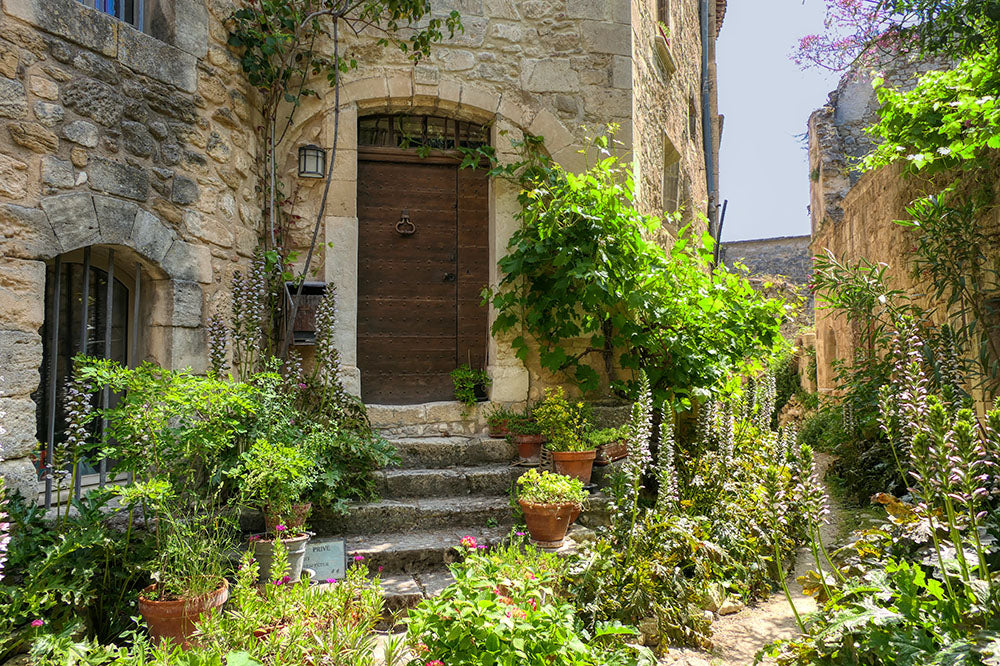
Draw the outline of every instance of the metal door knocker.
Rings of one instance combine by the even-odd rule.
[[[416,230],[415,226],[411,221],[406,208],[402,212],[401,217],[395,226],[396,231],[401,235],[406,236],[414,234]]]

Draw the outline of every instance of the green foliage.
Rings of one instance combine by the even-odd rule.
[[[512,435],[536,435],[541,434],[541,427],[531,414],[526,413],[524,414],[516,414],[510,417],[508,421],[508,429]]]
[[[317,468],[316,462],[305,449],[294,446],[273,443],[265,439],[258,439],[240,457],[239,465],[227,471],[228,475],[238,480],[242,501],[247,505],[277,516],[285,516],[291,511],[292,505],[298,503],[313,481]]]
[[[602,625],[592,632],[584,631],[577,620],[574,606],[564,598],[561,589],[562,563],[556,555],[543,552],[514,538],[510,544],[488,552],[470,548],[464,561],[451,567],[456,581],[435,598],[426,600],[409,612],[408,622],[416,658],[411,664],[446,664],[452,666],[581,666],[644,664],[655,663],[647,652],[638,652],[642,659],[637,661],[635,649],[621,647],[621,639],[636,634],[634,629],[616,625]]]
[[[369,429],[338,429],[330,427],[313,426],[302,445],[318,467],[318,476],[308,495],[310,501],[336,513],[346,512],[348,500],[372,501],[378,499],[379,487],[372,470],[385,468],[399,462],[397,450],[383,438]]]
[[[508,426],[510,422],[519,418],[523,415],[499,403],[492,403],[486,413],[486,418],[488,425],[492,428],[496,428],[502,426]]]
[[[887,11],[891,11],[898,17],[904,39],[915,41],[925,53],[936,53],[958,57],[985,51],[995,52],[1000,43],[1000,0],[886,0],[880,4]]]
[[[589,447],[595,449],[601,446],[626,440],[629,435],[629,429],[627,425],[615,428],[608,428],[593,430],[587,433],[586,438]]]
[[[842,410],[831,403],[824,405],[805,419],[800,428],[798,435],[798,443],[810,446],[813,450],[831,453],[838,451],[840,445],[848,440],[847,434],[844,430]]]
[[[36,632],[29,626],[32,621],[43,620],[46,632],[78,632],[86,626],[101,640],[114,640],[129,627],[135,594],[149,583],[146,567],[152,555],[148,540],[130,531],[124,533],[108,528],[107,519],[119,511],[108,504],[113,496],[107,492],[91,492],[79,500],[71,500],[72,513],[55,526],[45,519],[45,510],[21,497],[12,498],[7,505],[14,534],[9,546],[9,558],[4,578],[0,583],[0,660],[5,660],[25,647]]]
[[[91,666],[296,666],[309,663],[321,663],[332,656],[343,666],[371,665],[375,648],[375,628],[382,615],[383,599],[377,578],[368,582],[364,568],[352,567],[346,578],[321,590],[309,587],[308,583],[257,586],[258,565],[245,555],[227,608],[203,617],[198,626],[198,644],[185,650],[169,643],[154,647],[143,635],[134,634],[131,647],[102,646],[95,642],[53,637],[35,646],[35,663],[41,666],[81,662]],[[69,659],[74,655],[81,657],[79,662]]]
[[[546,446],[550,451],[582,451],[591,450],[585,436],[589,426],[585,407],[583,402],[572,404],[567,400],[563,387],[559,386],[552,388],[546,388],[543,400],[533,408],[532,415],[539,426],[541,434],[545,436],[547,441]]]
[[[720,267],[712,271],[712,240],[706,233],[699,238],[689,227],[683,230],[668,252],[650,240],[662,222],[656,217],[643,215],[634,208],[632,173],[610,150],[613,140],[607,135],[594,140],[603,157],[583,174],[572,174],[539,155],[539,141],[530,138],[524,146],[527,155],[519,164],[494,167],[492,175],[515,178],[521,188],[519,226],[499,264],[503,277],[498,289],[484,292],[497,312],[493,333],[517,333],[512,346],[523,360],[537,347],[542,368],[558,373],[567,373],[584,391],[595,391],[600,385],[599,367],[615,380],[616,365],[633,370],[647,367],[656,394],[685,400],[718,387],[733,370],[752,365],[778,344],[784,303],[763,298],[753,290],[745,278]],[[621,379],[612,385],[625,391],[635,386]]]
[[[886,87],[881,79],[874,80],[881,105],[880,119],[869,131],[881,142],[862,162],[864,169],[873,169],[902,160],[910,169],[935,172],[958,167],[975,169],[988,150],[1000,148],[1000,104],[997,99],[1000,88],[1000,77],[995,52],[965,58],[954,69],[924,74],[916,87],[908,91],[899,91]]]
[[[473,370],[467,363],[450,372],[454,387],[454,394],[457,400],[467,407],[470,407],[480,400],[476,389],[485,397],[485,392],[491,383],[489,375],[484,370]]]
[[[540,472],[535,468],[531,468],[517,479],[517,494],[519,499],[536,504],[550,504],[569,503],[582,504],[588,493],[584,490],[582,482],[578,479],[545,471]]]
[[[778,416],[785,405],[794,397],[803,392],[798,370],[797,360],[792,349],[788,348],[770,364],[774,375],[776,387],[775,408],[774,417],[771,424],[772,429],[778,427]]]

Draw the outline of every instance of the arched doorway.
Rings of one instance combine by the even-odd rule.
[[[363,401],[372,404],[409,404],[453,399],[452,369],[467,363],[474,369],[485,369],[487,361],[487,310],[481,303],[481,292],[489,280],[489,182],[484,169],[460,169],[461,148],[485,145],[488,134],[483,126],[450,118],[422,115],[377,115],[358,119],[358,366],[361,372]]]

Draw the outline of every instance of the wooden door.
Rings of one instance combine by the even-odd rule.
[[[358,290],[358,361],[362,376],[362,399],[369,404],[407,404],[454,399],[450,372],[462,363],[471,362],[474,368],[486,367],[486,310],[479,305],[479,292],[488,280],[487,180],[483,172],[460,171],[452,160],[421,160],[412,155],[384,151],[360,156],[358,171],[359,263]],[[410,224],[400,223],[405,210]]]

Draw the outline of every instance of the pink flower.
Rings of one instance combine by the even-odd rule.
[[[335,584],[337,583],[337,579],[335,578],[329,578],[324,581],[328,584]]]
[[[381,573],[383,570],[383,566],[379,566],[378,568],[378,572]]]
[[[275,528],[274,528],[276,532],[283,532],[287,530],[287,527],[283,524],[275,524]]]
[[[426,662],[426,666],[444,666],[443,662],[439,660],[433,660]]]
[[[475,538],[471,536],[465,536],[460,540],[461,545],[467,548],[472,549],[477,548],[477,542]]]
[[[361,554],[356,554],[352,559],[356,562],[360,562],[364,560],[364,556],[360,555]]]
[[[529,580],[536,580],[537,578],[534,574],[530,573],[528,573],[527,578]]]
[[[521,537],[519,536],[524,536],[525,533],[521,531],[517,531],[519,532],[515,532],[515,535]]]
[[[44,625],[45,624],[44,620],[40,619],[36,619],[31,622],[31,626],[34,627],[40,627]]]
[[[296,385],[299,389],[303,390],[307,388],[307,385],[304,383],[300,383]]]

